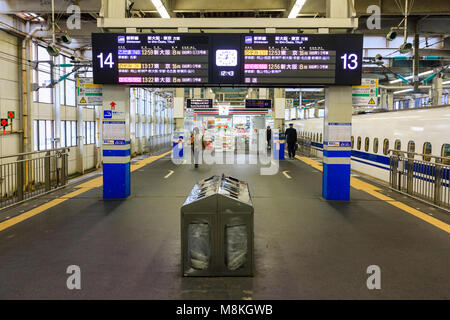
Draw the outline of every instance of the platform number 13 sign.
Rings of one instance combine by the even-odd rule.
[[[346,53],[340,57],[343,63],[343,69],[346,70],[348,69],[353,70],[357,69],[359,64],[358,59],[358,55],[354,53],[348,54]]]

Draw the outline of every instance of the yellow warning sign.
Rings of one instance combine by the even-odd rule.
[[[86,103],[86,101],[84,97],[82,97],[80,101],[80,103]]]
[[[369,102],[370,106],[371,105],[375,104],[375,102],[373,98],[371,98]]]

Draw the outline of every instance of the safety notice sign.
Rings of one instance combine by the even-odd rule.
[[[92,77],[86,77],[82,78],[77,78],[77,101],[78,105],[85,105],[83,106],[91,105],[95,106],[96,105],[102,105],[103,100],[102,93],[102,85],[94,84]]]
[[[378,79],[362,78],[360,86],[352,86],[352,104],[356,106],[377,106],[378,86]]]

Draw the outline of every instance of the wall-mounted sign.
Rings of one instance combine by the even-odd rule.
[[[102,33],[92,35],[94,84],[123,84],[136,86],[175,87],[186,87],[240,85],[260,87],[264,86],[289,87],[305,85],[359,85],[361,81],[363,34],[196,34],[190,33],[158,34],[154,33],[124,34]]]
[[[272,108],[272,100],[268,99],[246,99],[245,102],[245,108],[261,108],[268,109]]]
[[[219,115],[229,115],[229,106],[227,105],[219,105]]]
[[[94,84],[92,77],[86,77],[82,78],[77,78],[77,101],[78,105],[102,105],[103,100],[102,93],[102,87],[104,86],[98,84]]]
[[[356,106],[377,106],[378,92],[378,79],[362,78],[361,81],[361,85],[352,87],[352,104]]]

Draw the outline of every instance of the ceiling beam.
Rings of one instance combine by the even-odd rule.
[[[358,26],[358,18],[299,18],[295,19],[281,18],[189,18],[176,18],[172,19],[150,18],[99,18],[96,25],[101,28],[171,28],[175,29],[180,28],[190,28],[213,29],[219,28],[224,29],[246,29],[265,28],[268,26],[279,29],[314,29],[321,28],[356,29]]]

